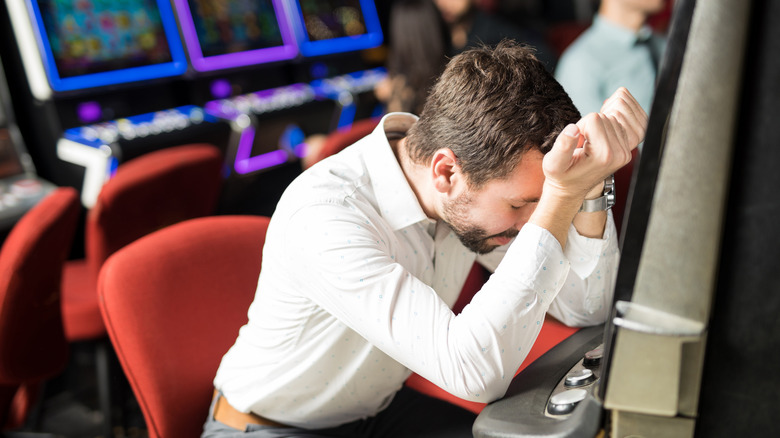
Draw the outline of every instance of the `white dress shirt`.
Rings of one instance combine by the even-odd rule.
[[[587,239],[571,228],[565,253],[550,232],[527,223],[511,244],[481,256],[466,249],[446,224],[427,218],[396,160],[387,137],[402,136],[417,119],[411,114],[396,113],[385,116],[374,132],[338,154],[320,162],[297,178],[283,194],[269,226],[256,296],[234,346],[225,354],[214,382],[234,407],[294,426],[309,428],[331,427],[374,415],[387,406],[413,370],[455,396],[486,403],[501,397],[537,337],[547,311],[566,324],[579,325],[601,324],[610,309],[618,256],[613,220],[609,219],[603,239]],[[458,316],[450,311],[475,260],[495,273]]]

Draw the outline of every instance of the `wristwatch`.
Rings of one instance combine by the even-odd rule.
[[[594,199],[585,199],[579,211],[584,212],[594,212],[608,210],[615,204],[615,183],[614,174],[606,178],[604,182],[604,188],[602,196]]]

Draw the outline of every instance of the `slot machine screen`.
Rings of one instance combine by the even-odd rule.
[[[186,72],[187,64],[170,3],[164,0],[27,0],[47,76],[53,90],[62,92],[178,75]]]
[[[333,121],[331,115],[334,111],[332,101],[324,100],[314,100],[294,108],[281,110],[259,117],[256,126],[252,128],[251,135],[243,136],[239,144],[234,167],[238,173],[245,174],[283,164],[288,161],[292,155],[301,158],[305,152],[305,141],[307,136],[314,133],[327,132],[332,129]]]
[[[292,14],[293,27],[298,41],[299,49],[303,56],[318,56],[365,49],[380,45],[383,38],[377,12],[373,0],[288,0]]]
[[[193,68],[198,71],[209,71],[279,61],[294,58],[298,52],[282,0],[259,0],[255,1],[235,0],[231,1],[219,0],[174,0],[182,31]]]

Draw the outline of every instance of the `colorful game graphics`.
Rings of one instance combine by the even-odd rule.
[[[336,53],[360,50],[379,46],[382,42],[382,35],[381,26],[373,0],[286,0],[292,13],[292,21],[295,34],[301,54],[306,57],[326,55]]]
[[[47,77],[54,91],[67,91],[178,75],[186,72],[187,64],[170,3],[164,0],[28,0],[28,6],[33,18],[33,24],[42,56]]]
[[[293,59],[298,52],[284,5],[281,0],[261,0],[253,1],[243,0],[227,2],[218,0],[174,0],[180,23],[192,66],[196,71],[209,71]]]

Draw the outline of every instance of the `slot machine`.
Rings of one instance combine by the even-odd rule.
[[[188,65],[170,2],[163,0],[133,0],[118,2],[99,0],[16,0],[5,2],[15,47],[8,50],[21,64],[12,82],[20,88],[20,124],[29,140],[30,152],[41,173],[57,185],[70,185],[80,190],[83,204],[88,208],[93,204],[102,186],[120,163],[156,149],[192,142],[224,143],[228,130],[227,124],[191,104],[181,78],[187,71]]]
[[[227,213],[271,214],[279,197],[286,187],[301,171],[299,160],[306,152],[306,139],[315,134],[325,135],[337,129],[349,126],[360,113],[357,103],[361,92],[373,92],[372,79],[383,72],[351,72],[347,79],[339,79],[339,86],[323,86],[301,72],[309,67],[308,56],[326,57],[332,53],[344,53],[354,58],[356,51],[381,44],[381,30],[373,2],[335,7],[345,18],[325,17],[334,30],[313,44],[305,30],[302,12],[297,5],[286,0],[261,0],[250,2],[221,2],[213,0],[173,0],[175,10],[193,71],[188,79],[193,94],[209,115],[227,121],[231,128],[227,149],[226,183],[220,210]],[[345,22],[350,26],[348,35],[343,29]],[[333,64],[345,64],[339,58]]]
[[[774,193],[779,177],[774,168],[780,159],[774,132],[778,109],[780,63],[775,55],[780,44],[780,32],[775,24],[780,15],[780,4],[763,0],[747,2],[676,0],[667,50],[663,58],[642,154],[634,168],[628,207],[621,234],[621,256],[611,316],[605,325],[582,329],[547,352],[514,378],[505,397],[486,406],[473,425],[474,437],[695,437],[778,436],[780,429],[776,418],[780,335],[776,325],[780,302],[776,272],[780,234],[773,222],[780,209],[780,199]]]
[[[292,31],[287,6],[280,0],[258,0],[250,2],[206,0],[173,0],[175,10],[192,68],[187,80],[191,95],[204,108],[207,115],[225,121],[230,128],[226,149],[226,178],[220,210],[226,213],[246,213],[270,215],[281,192],[300,171],[300,165],[297,161],[302,151],[301,143],[306,135],[330,132],[337,105],[334,101],[314,95],[308,83],[291,83],[290,67],[300,55]]]
[[[292,25],[304,62],[305,69],[312,81],[312,85],[319,94],[338,100],[342,106],[338,122],[338,128],[348,127],[352,121],[381,115],[383,109],[373,94],[374,86],[386,76],[385,67],[361,68],[359,64],[352,61],[361,50],[374,48],[383,43],[383,35],[376,7],[373,0],[330,0],[324,1],[302,0],[287,0],[292,13]]]
[[[5,235],[21,217],[25,213],[53,190],[55,186],[51,183],[39,177],[36,173],[34,165],[27,151],[20,132],[15,121],[9,92],[0,61],[0,233]]]

